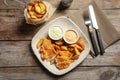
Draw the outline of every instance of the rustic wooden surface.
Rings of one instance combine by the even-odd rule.
[[[57,76],[53,75],[46,70],[39,62],[33,53],[30,46],[30,42],[32,38],[35,34],[40,28],[41,27],[33,26],[26,24],[24,19],[23,12],[24,9],[29,0],[1,0],[0,5],[0,80],[120,80],[120,40],[109,47],[105,50],[106,52],[103,56],[99,56],[94,59],[89,55],[80,65],[67,74],[62,76]],[[120,32],[120,0],[95,0],[98,5],[102,10],[117,30]],[[69,14],[73,14],[75,12],[80,11],[80,5],[85,3],[85,1],[81,0],[75,0],[69,9],[67,9],[66,13],[62,13],[54,16],[55,17],[59,15]],[[48,1],[53,5],[56,6],[59,4],[60,0],[45,0]]]

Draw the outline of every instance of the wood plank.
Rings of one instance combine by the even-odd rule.
[[[29,2],[29,0],[1,0],[0,6],[1,4],[0,9],[22,9],[23,10]],[[120,9],[120,0],[95,0],[95,1],[101,9]],[[85,1],[81,0],[74,0],[72,3],[72,4],[69,9],[79,9],[84,7],[84,5],[88,4],[92,1],[94,0],[89,0]],[[50,2],[53,6],[57,8],[59,5],[61,0],[43,0],[46,1]]]
[[[22,9],[23,10],[29,2],[31,0],[18,0],[20,1],[16,0],[1,0],[0,6],[1,4],[0,9]],[[74,0],[71,5],[69,9],[79,9],[83,7],[85,7],[83,6],[91,2],[93,0],[82,1],[84,0]],[[61,0],[44,0],[45,1],[49,2],[50,3],[55,7],[58,8]],[[40,0],[42,1],[44,1],[42,0]]]
[[[0,44],[1,42],[0,49],[0,56],[1,54],[0,59],[1,66],[9,66],[7,65],[16,66],[29,66],[34,65],[32,66],[36,65],[39,65],[39,63],[37,59],[33,53],[31,48],[30,45],[30,41],[10,41],[12,42],[6,41],[1,41]]]
[[[45,25],[41,24],[43,25],[39,25],[35,26],[26,24],[24,17],[23,12],[22,10],[0,10],[0,40],[31,40],[32,38],[39,29],[43,26]],[[120,31],[119,24],[120,26],[119,20],[120,22],[120,10],[104,10],[104,12],[105,14],[115,27],[118,31]],[[77,23],[79,26],[79,22],[78,22],[80,17],[74,16],[73,15],[79,12],[82,12],[79,10],[66,10],[62,12],[60,11],[56,11],[54,15],[53,15],[49,21],[57,17],[63,15],[61,16],[69,15],[67,16],[72,15],[76,20],[76,25]],[[78,14],[81,15],[81,14],[82,13]]]
[[[24,17],[24,14],[23,16],[24,12],[23,10],[13,10],[15,9],[11,10],[6,10],[8,9],[4,10],[0,10],[0,17],[14,17],[12,18],[18,17],[19,18]]]
[[[43,68],[41,67],[17,67],[17,68],[15,67],[13,68],[0,68],[0,79],[3,80],[40,80],[38,79],[43,80],[119,80],[120,78],[120,67],[78,67],[73,70],[67,74],[62,76],[57,76],[53,75]]]
[[[111,10],[120,9],[120,0],[95,0],[96,4],[102,9],[107,10]]]
[[[114,10],[115,9],[120,9],[120,0],[96,0],[97,4],[101,7],[102,7],[102,9],[110,10],[110,9]],[[102,5],[99,5],[99,3],[102,3]]]
[[[30,41],[0,41],[0,67],[18,66],[42,66],[36,57],[33,53],[31,48],[30,45]],[[105,52],[104,56],[99,56],[93,59],[90,55],[84,60],[86,61],[82,61],[84,62],[78,66],[120,66],[120,41],[119,41],[117,42],[106,49],[106,54]]]
[[[14,10],[10,11],[12,10],[6,11],[9,13],[5,15],[4,12],[5,14],[5,10],[0,10],[2,11],[4,11],[0,13],[1,17],[0,15],[0,40],[31,40],[32,38],[35,34],[41,27],[42,25],[43,27],[43,23],[41,26],[39,25],[36,26],[27,24],[26,23],[23,15],[19,17],[16,16],[20,14],[18,10],[16,10],[18,11]],[[67,15],[69,13],[73,14],[73,13],[77,11],[76,9],[75,11],[71,11],[60,13],[60,12],[56,14],[54,14],[54,17],[52,19],[59,16],[63,15]],[[14,18],[13,16],[14,14]],[[13,17],[10,17],[11,16]]]
[[[43,67],[39,62],[33,53],[30,46],[30,41],[35,34],[44,24],[38,26],[42,26],[40,27],[26,24],[24,18],[23,14],[23,10],[28,2],[30,1],[28,0],[1,0],[0,5],[0,40],[19,40],[17,41],[0,41],[0,80],[40,80],[38,79],[45,80],[75,80],[120,80],[120,58],[119,60],[120,54],[120,40],[108,48],[106,50],[106,54],[105,52],[104,56],[99,56],[93,59],[90,55],[76,68],[69,73],[63,76],[55,76],[51,74],[45,69]],[[120,0],[95,0],[100,8],[104,10],[103,11],[107,16],[108,18],[119,32],[120,32],[120,17]],[[90,2],[92,0],[89,0],[89,2],[81,0],[74,0],[74,1],[69,9],[63,12],[57,12],[50,20],[54,19],[54,18],[62,15],[66,15],[70,14],[71,15],[75,13],[76,12],[80,12],[80,9],[84,7],[85,4]],[[57,7],[60,1],[61,0],[45,0],[49,2],[54,6]],[[29,40],[27,41],[18,41],[20,40]],[[8,5],[7,3],[3,1],[7,1]],[[95,76],[93,77],[90,76]]]
[[[120,9],[118,10],[103,10],[103,12],[108,18],[114,26],[119,26],[120,28]]]
[[[0,23],[4,23],[2,24],[6,23],[4,24],[9,23],[16,23],[17,21],[17,23],[21,22],[22,19],[23,21],[24,15],[21,15],[24,13],[23,10],[0,10]],[[115,21],[113,22],[111,23],[118,25],[120,24],[119,22],[120,20],[119,21],[120,14],[120,10],[102,10],[104,14],[108,17],[110,21]],[[59,13],[63,14],[67,14],[71,12],[73,12],[73,13],[77,11],[79,12],[79,10],[67,10],[63,13],[64,12],[57,12],[57,14],[61,14]],[[68,12],[68,13],[65,12],[69,11]],[[56,16],[55,15],[55,17],[56,17]],[[115,20],[115,19],[116,19],[117,20]]]
[[[1,4],[0,9],[22,9],[23,10],[30,1],[31,0],[1,0],[0,4],[0,6]],[[55,7],[57,7],[59,4],[61,0],[44,0],[45,1],[49,2],[50,3]],[[42,1],[43,1],[43,0],[39,0]]]
[[[120,9],[116,9],[118,10],[103,10],[103,12],[107,17],[108,19],[113,25],[119,33],[120,35]]]

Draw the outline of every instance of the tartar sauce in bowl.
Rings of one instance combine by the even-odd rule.
[[[74,30],[68,30],[64,33],[63,37],[64,41],[69,44],[71,44],[76,43],[79,37],[77,32]]]
[[[49,37],[54,40],[58,40],[62,38],[63,36],[63,32],[61,27],[57,26],[52,26],[54,27],[50,27],[48,33]]]

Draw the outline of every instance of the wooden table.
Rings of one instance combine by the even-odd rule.
[[[67,74],[62,76],[57,76],[53,75],[46,70],[39,62],[33,53],[30,44],[32,38],[40,28],[40,27],[29,25],[25,23],[25,21],[23,13],[25,6],[29,1],[30,0],[1,0],[0,3],[0,80],[120,80],[120,41],[117,42],[112,45],[105,50],[106,52],[103,56],[99,56],[94,59],[89,55],[80,65]],[[119,32],[120,32],[120,0],[95,0],[96,2],[112,23]],[[72,4],[72,5],[67,11],[57,15],[58,16],[68,14],[72,14],[76,11],[79,11],[79,5],[85,2],[86,1],[80,0],[75,0]],[[45,0],[56,6],[59,4],[60,0]],[[53,19],[54,17],[50,18]]]

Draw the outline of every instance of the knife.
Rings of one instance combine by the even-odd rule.
[[[102,40],[99,29],[96,18],[93,6],[91,5],[89,5],[89,12],[92,23],[93,26],[96,32],[98,43],[100,50],[100,54],[103,55],[105,53],[103,45]]]

